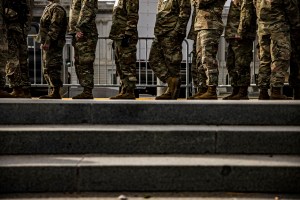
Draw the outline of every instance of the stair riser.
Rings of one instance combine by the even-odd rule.
[[[267,103],[253,102],[250,104],[235,102],[221,103],[217,101],[212,103],[194,102],[189,101],[185,102],[179,102],[166,103],[154,101],[146,102],[140,102],[136,101],[120,103],[107,102],[79,103],[64,103],[57,101],[32,101],[34,100],[21,103],[8,102],[0,104],[0,109],[2,112],[0,124],[173,124],[206,125],[296,125],[300,125],[300,102],[295,101],[291,102],[290,101],[265,104]]]
[[[126,191],[145,192],[157,191],[158,192],[172,192],[195,191],[199,192],[203,191],[208,192],[212,191],[216,192],[220,191],[233,192],[263,192],[286,193],[295,193],[299,192],[300,184],[300,168],[288,167],[289,168],[279,167],[252,167],[226,166],[222,167],[212,166],[181,166],[176,167],[172,166],[154,166],[136,167],[124,166],[90,167],[81,166],[79,167],[20,167],[0,168],[1,172],[0,177],[0,192],[5,193],[28,192],[92,192],[96,191],[107,192],[122,192]]]
[[[220,130],[217,126],[215,129],[210,127],[208,130],[194,131],[150,131],[135,131],[131,130],[123,131],[53,131],[0,131],[0,155],[17,154],[118,154],[201,154],[205,153],[216,154],[300,154],[300,131],[277,131],[275,127],[267,132],[263,130],[257,131],[237,130]]]

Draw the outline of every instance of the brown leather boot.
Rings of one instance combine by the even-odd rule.
[[[194,100],[198,97],[202,95],[207,92],[207,87],[200,87],[198,90],[198,92],[192,96],[187,98],[189,100]]]
[[[232,93],[229,95],[223,98],[223,100],[231,100],[233,96],[237,95],[239,92],[240,87],[236,86],[237,87],[232,87],[233,89],[232,88]]]
[[[110,98],[111,99],[120,99],[127,100],[132,99],[130,100],[135,100],[134,88],[129,88],[129,86],[126,90],[125,94],[124,91],[122,92],[118,95]]]
[[[235,96],[231,97],[232,100],[249,100],[248,93],[248,86],[241,86],[239,89],[238,95],[237,93]]]
[[[260,89],[260,93],[258,99],[261,100],[269,100],[270,98],[269,94],[268,93],[268,89],[263,88],[265,89]]]
[[[50,94],[39,97],[39,99],[60,99],[62,98],[60,94],[60,87],[55,87],[51,90]]]
[[[0,89],[0,98],[15,98],[7,92],[2,89]]]
[[[126,93],[126,88],[122,83],[121,88],[121,89],[120,93],[115,96],[109,98],[112,99],[117,99],[122,98],[120,97]]]
[[[167,79],[168,87],[166,91],[166,92],[161,95],[156,97],[155,99],[158,100],[175,100],[177,99],[179,95],[181,82],[180,78],[176,77],[170,77]]]
[[[72,99],[93,99],[92,88],[90,88],[84,87],[84,88],[83,92],[73,97]]]
[[[295,87],[294,90],[294,94],[293,97],[294,95],[294,100],[300,100],[300,87]]]
[[[287,98],[287,96],[283,95],[282,92],[282,87],[272,87],[271,92],[271,94],[270,99],[275,100],[286,100]]]
[[[216,100],[218,99],[216,91],[216,86],[208,86],[208,88],[207,92],[200,96],[195,98],[195,99],[199,99],[200,101],[200,99],[207,100]]]
[[[23,90],[22,87],[16,87],[14,89],[13,87],[13,91],[9,94],[14,98],[25,98],[25,95]]]

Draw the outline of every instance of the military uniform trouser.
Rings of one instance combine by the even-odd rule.
[[[48,51],[43,50],[43,70],[45,79],[50,87],[61,87],[62,85],[61,76],[61,72],[63,64],[63,55],[62,57],[63,46],[64,44],[63,43],[59,45],[55,44],[50,45],[50,47]]]
[[[74,48],[75,58],[75,68],[77,76],[79,80],[80,85],[83,87],[89,88],[93,88],[94,86],[94,68],[93,64],[95,59],[95,53],[98,37],[97,35],[87,35],[77,40],[74,36],[72,42]]]
[[[8,78],[10,87],[13,88],[18,87],[29,88],[31,84],[30,82],[29,75],[28,54],[27,36],[26,36],[22,33],[13,30],[9,30],[8,33],[8,62],[6,66],[6,75]]]
[[[249,86],[250,84],[250,64],[253,58],[253,52],[252,54],[253,46],[253,40],[251,39],[228,39],[227,41],[229,45],[228,46],[227,56],[226,61],[226,66],[229,74],[231,86],[234,87],[245,86]]]
[[[216,57],[218,50],[218,48],[220,37],[223,31],[219,30],[212,29],[208,29],[206,30],[202,30],[198,31],[197,38],[197,47],[196,45],[197,53],[197,59],[201,59],[201,64],[199,72],[204,71],[206,75],[206,85],[213,86],[217,86],[218,84],[218,74],[219,76],[218,63]]]
[[[115,60],[117,73],[125,87],[135,88],[135,84],[137,80],[136,75],[136,56],[137,46],[136,48],[137,43],[137,39],[131,37],[129,47],[123,47],[122,44],[122,40],[114,40],[114,44]]]
[[[161,36],[155,37],[155,38],[152,44],[149,57],[149,61],[151,69],[153,70],[155,74],[162,82],[166,83],[167,78],[170,77],[180,77],[180,69],[182,58],[182,46],[183,38],[179,38],[166,35],[167,36]]]
[[[5,68],[7,60],[8,45],[7,41],[7,37],[6,30],[0,27],[0,89],[3,89],[6,83],[5,74]]]
[[[203,56],[198,56],[197,58],[197,53],[196,49],[197,45],[197,34],[195,34],[194,42],[193,44],[193,48],[192,55],[193,53],[192,61],[191,74],[193,81],[194,87],[198,88],[202,87],[206,87],[206,79],[207,81],[206,75],[204,69],[202,65],[201,58]]]
[[[285,76],[289,67],[290,63],[291,48],[290,35],[288,32],[280,32],[278,33],[274,33],[267,35],[259,35],[260,57],[260,63],[258,77],[258,87],[264,89],[268,89],[270,86],[275,87],[284,87]]]
[[[289,82],[290,86],[300,88],[300,30],[298,29],[294,30],[292,30],[291,35],[291,39],[292,51],[290,63],[290,71]]]

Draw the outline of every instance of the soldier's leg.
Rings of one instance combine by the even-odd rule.
[[[191,74],[191,75],[193,82],[193,86],[195,89],[196,93],[198,92],[198,88],[199,84],[198,75],[197,63],[195,62],[197,62],[196,47],[196,37],[193,44],[192,57]]]
[[[149,60],[150,66],[153,71],[158,78],[163,82],[165,83],[167,82],[167,78],[171,75],[168,74],[168,68],[166,64],[165,57],[162,46],[162,39],[158,40],[156,37],[152,43],[152,45],[150,51]]]
[[[8,33],[8,61],[6,67],[6,76],[8,77],[9,85],[13,89],[12,96],[16,97],[17,98],[22,98],[24,97],[24,93],[22,87],[22,79],[20,67],[20,33],[16,32],[17,31],[10,30]]]
[[[132,38],[131,41],[130,45],[127,47],[122,47],[122,41],[116,41],[115,44],[116,53],[118,58],[119,71],[122,82],[124,88],[127,90],[123,92],[123,93],[111,98],[112,99],[135,99],[134,90],[136,86],[135,85],[137,80],[136,75],[136,50],[137,39]]]
[[[216,88],[218,85],[218,74],[219,76],[218,63],[216,57],[218,49],[219,41],[222,31],[218,30],[202,30],[197,34],[200,34],[201,43],[202,47],[202,63],[207,77],[207,81],[206,81],[208,88],[207,92],[200,96],[199,99],[217,99]]]
[[[232,97],[233,100],[237,100],[241,99],[245,100],[249,99],[248,96],[248,88],[250,85],[250,64],[253,58],[253,52],[252,54],[253,47],[253,43],[252,39],[244,39],[240,40],[236,40],[233,50],[234,52],[236,57],[235,62],[235,70],[238,76],[237,79],[237,85],[239,89],[239,93]]]
[[[287,97],[286,96],[282,94],[282,89],[284,85],[286,73],[290,65],[291,47],[290,34],[287,32],[282,32],[280,33],[272,34],[271,39],[271,56],[272,60],[271,71],[271,75],[270,84],[272,88],[271,97],[271,99],[287,99]]]
[[[84,91],[80,94],[76,96],[73,97],[73,99],[93,99],[92,89],[94,88],[94,68],[93,64],[95,59],[95,53],[97,42],[97,35],[95,36],[90,36],[90,38],[86,38],[76,42],[77,56],[78,61],[76,66],[74,67],[77,67],[77,75],[81,86],[84,87]]]
[[[63,84],[62,85],[61,76],[61,72],[63,63],[62,62],[62,47],[52,47],[47,51],[43,51],[43,63],[44,63],[43,67],[44,77],[51,89],[51,93],[47,95],[39,97],[41,98],[39,99],[61,99],[60,90]]]
[[[270,35],[261,35],[258,37],[259,43],[259,48],[260,56],[259,54],[260,62],[258,76],[258,86],[260,90],[259,100],[267,100],[270,98],[268,94],[268,90],[270,87],[271,64],[271,55],[270,48],[271,42]]]
[[[20,66],[21,78],[22,80],[21,85],[23,89],[24,95],[29,98],[31,97],[30,90],[31,84],[29,76],[29,72],[28,57],[28,49],[27,38],[24,36],[20,36],[20,41],[19,58]]]
[[[236,59],[235,51],[234,51],[238,46],[238,44],[236,40],[235,39],[231,39],[227,41],[228,43],[227,53],[226,62],[226,66],[228,71],[229,77],[230,82],[232,87],[232,93],[229,95],[223,98],[223,100],[231,100],[233,96],[237,95],[239,91],[238,82],[238,74],[236,68]]]

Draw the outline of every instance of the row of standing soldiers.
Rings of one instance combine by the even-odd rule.
[[[228,44],[227,66],[233,90],[232,94],[222,99],[248,99],[248,88],[250,84],[250,65],[252,58],[253,41],[258,37],[260,66],[258,75],[259,99],[287,99],[282,93],[286,72],[290,67],[290,74],[289,81],[294,90],[294,99],[300,99],[300,73],[299,66],[300,62],[299,53],[300,44],[299,1],[295,0],[232,0],[225,29],[225,38]],[[226,0],[158,0],[156,20],[154,31],[155,38],[151,47],[149,59],[150,66],[158,78],[169,86],[166,91],[155,99],[177,99],[179,94],[181,82],[180,73],[180,67],[182,59],[182,43],[186,35],[186,29],[192,11],[192,26],[187,38],[194,40],[192,70],[193,84],[197,91],[190,99],[217,99],[217,89],[219,76],[217,56],[220,37],[223,32],[222,11]],[[66,13],[63,7],[59,4],[59,0],[49,0],[40,21],[40,31],[37,38],[43,50],[43,62],[44,76],[51,89],[48,95],[39,98],[46,99],[60,99],[62,56],[62,52],[68,26],[68,34],[73,36],[72,42],[75,52],[75,68],[80,84],[85,90],[73,99],[93,99],[92,90],[94,86],[93,78],[94,70],[93,65],[98,34],[95,20],[97,11],[97,0],[73,0],[68,23]],[[121,88],[120,93],[110,99],[135,99],[134,90],[136,86],[136,56],[138,36],[137,27],[138,22],[139,0],[116,0],[113,10],[112,26],[109,37],[113,40],[113,44],[117,73],[120,78]],[[13,84],[13,77],[21,77],[22,73],[28,75],[28,71],[23,73],[21,64],[10,67],[12,61],[4,62],[7,57],[7,47],[11,42],[6,45],[6,27],[9,27],[2,16],[6,15],[5,1],[18,1],[16,0],[1,0],[1,14],[0,18],[1,30],[1,51],[0,64],[6,63],[6,75],[10,81],[10,85],[14,90],[10,95],[1,90],[0,97],[28,97],[28,89],[31,83],[15,78],[17,83]],[[1,87],[4,87],[4,67],[1,65]],[[26,34],[23,27],[21,33]],[[271,87],[271,95],[267,92]],[[21,72],[16,73],[17,69]],[[30,19],[30,11],[28,15]]]

